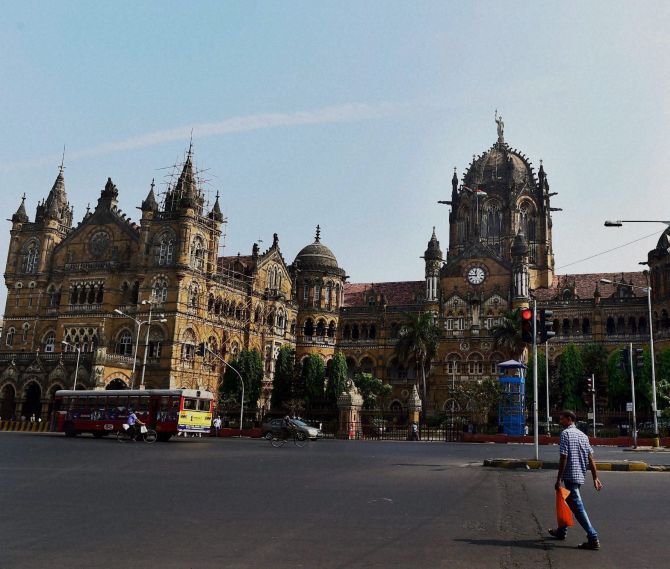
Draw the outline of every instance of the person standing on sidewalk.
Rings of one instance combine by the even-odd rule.
[[[588,540],[577,547],[581,549],[596,550],[601,549],[597,531],[591,524],[580,495],[580,487],[585,483],[585,474],[588,466],[591,472],[595,489],[599,492],[603,486],[598,476],[596,464],[593,459],[593,452],[586,434],[576,428],[575,424],[576,416],[574,412],[566,410],[560,414],[560,423],[564,428],[560,436],[560,457],[559,468],[555,487],[556,491],[560,491],[561,481],[570,493],[566,500],[575,517],[586,532]],[[550,529],[549,533],[554,539],[565,540],[567,533],[567,527],[559,527],[555,529]]]

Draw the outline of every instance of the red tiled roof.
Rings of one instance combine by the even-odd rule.
[[[637,287],[647,287],[646,278],[642,272],[622,272],[617,273],[599,273],[555,275],[551,287],[533,290],[533,296],[539,301],[561,300],[564,290],[570,290],[577,299],[593,299],[597,284],[602,298],[610,297],[616,293],[617,285],[599,283],[599,279],[607,279],[617,283],[623,281],[627,284],[632,284]],[[646,292],[638,288],[632,288],[632,294],[636,297],[646,297]]]
[[[344,291],[343,307],[354,307],[367,305],[365,293],[372,290],[383,295],[387,304],[393,306],[411,305],[417,303],[417,298],[421,298],[425,291],[425,281],[405,281],[403,282],[369,283],[345,283],[344,287]]]
[[[240,263],[247,268],[251,264],[253,257],[249,255],[244,256],[238,255],[234,256],[230,256],[218,257],[217,263],[218,267],[231,267],[235,263]]]

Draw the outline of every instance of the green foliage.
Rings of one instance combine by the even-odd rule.
[[[359,390],[364,401],[363,406],[366,409],[376,409],[379,399],[390,396],[392,392],[391,386],[382,382],[382,380],[375,378],[372,374],[366,373],[360,373],[355,375],[354,379],[354,383]]]
[[[400,331],[396,351],[400,360],[407,362],[411,357],[416,363],[417,369],[421,371],[422,382],[423,400],[426,401],[426,366],[430,367],[430,363],[436,355],[440,332],[431,312],[424,313],[407,313],[402,327]]]
[[[561,356],[559,366],[559,383],[562,396],[560,400],[564,409],[581,410],[584,404],[581,396],[584,390],[585,378],[583,364],[580,351],[575,345],[571,343],[566,348]]]
[[[222,399],[234,399],[240,402],[242,390],[239,377],[231,367],[238,371],[244,382],[245,388],[245,408],[255,408],[260,397],[261,389],[261,385],[264,373],[263,365],[260,353],[256,350],[245,350],[240,352],[234,360],[230,362],[230,365],[226,365],[226,369],[221,387],[221,393]]]
[[[538,351],[538,395],[540,404],[538,408],[542,408],[542,403],[547,398],[543,395],[546,393],[546,360],[545,356],[542,352]],[[527,370],[525,370],[526,377],[525,392],[526,405],[528,409],[532,409],[533,395],[533,369],[534,361],[531,353]]]
[[[325,387],[325,366],[321,358],[316,354],[310,354],[306,359],[303,364],[301,376],[303,381],[305,393],[305,399],[310,403],[323,400]]]
[[[462,410],[466,408],[468,402],[473,402],[475,406],[475,413],[472,418],[479,424],[485,424],[490,413],[496,410],[501,400],[502,394],[502,390],[500,382],[496,379],[492,378],[488,378],[481,381],[465,382],[457,384],[454,394]]]
[[[608,352],[604,344],[590,343],[582,347],[581,352],[585,378],[594,375],[596,388],[599,390],[603,388],[607,377],[608,363]]]
[[[636,409],[640,412],[644,412],[651,413],[652,390],[651,379],[651,359],[649,349],[645,347],[643,355],[643,369],[635,368],[635,381]]]
[[[275,372],[273,382],[273,388],[271,398],[271,406],[276,409],[281,407],[284,403],[291,399],[294,386],[295,374],[295,352],[287,343],[280,348],[275,366]]]
[[[607,371],[608,385],[607,389],[608,405],[610,410],[624,411],[626,407],[626,402],[630,401],[630,379],[625,370],[620,368],[621,350],[615,350],[609,357],[607,361]]]
[[[327,396],[330,402],[335,404],[339,395],[345,390],[348,373],[346,358],[342,352],[338,351],[333,357],[331,365],[327,391]]]
[[[500,323],[494,326],[491,330],[493,338],[494,347],[504,353],[507,357],[518,360],[520,359],[526,346],[521,335],[521,309],[519,308],[510,311],[506,311]]]

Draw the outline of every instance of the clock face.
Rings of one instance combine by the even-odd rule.
[[[103,256],[109,247],[111,240],[109,235],[105,232],[96,232],[92,237],[89,244],[90,250],[94,257],[99,258]]]
[[[467,277],[468,282],[474,285],[479,285],[484,281],[486,277],[486,273],[482,267],[473,267],[468,270]]]

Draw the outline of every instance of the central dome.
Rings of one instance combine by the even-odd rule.
[[[317,226],[317,230],[314,242],[300,250],[295,259],[294,263],[302,269],[339,269],[337,259],[331,250],[320,242],[320,227]]]
[[[464,185],[473,189],[497,186],[516,187],[520,188],[535,185],[535,177],[532,166],[525,156],[516,150],[512,149],[504,142],[498,142],[480,156],[474,158],[463,180]]]

